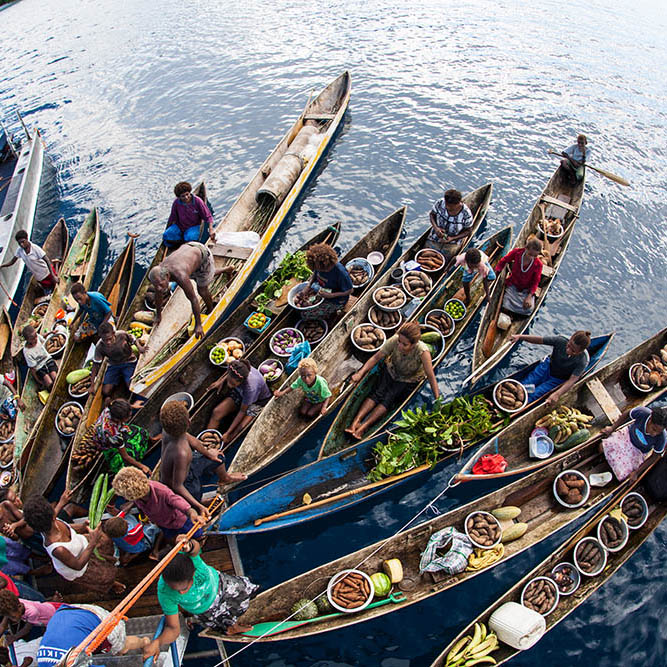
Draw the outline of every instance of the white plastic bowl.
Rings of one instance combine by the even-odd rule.
[[[186,392],[178,392],[168,397],[163,403],[161,407],[162,407],[168,403],[174,401],[180,401],[185,403],[189,413],[193,407],[195,402],[193,397],[190,393]]]
[[[59,358],[63,353],[68,344],[69,338],[69,332],[65,331],[52,331],[47,334],[44,338],[45,350],[46,348],[46,344],[54,335],[59,334],[65,334],[65,341],[62,347],[55,352],[49,355],[54,359]]]
[[[525,593],[528,587],[534,582],[542,580],[547,582],[552,586],[555,591],[555,599],[552,607],[542,614],[542,616],[546,617],[555,610],[557,606],[559,601],[560,593],[559,589],[556,583],[551,578],[543,576],[537,576],[532,579],[523,587],[521,595],[521,604],[525,606],[524,601]]]
[[[374,587],[371,578],[365,573],[359,570],[353,569],[346,569],[338,573],[331,578],[327,586],[327,597],[332,607],[338,611],[345,613],[355,613],[363,610],[372,602],[374,595]],[[352,573],[359,574],[367,581],[370,587],[370,594],[366,601],[360,606],[353,608],[346,608],[339,605],[332,599],[332,591],[335,584],[346,576]]]
[[[501,410],[509,414],[513,414],[519,412],[524,409],[528,402],[528,393],[523,384],[516,380],[512,379],[503,379],[494,386],[493,393],[493,400],[496,406]],[[520,385],[523,389],[524,393],[524,400],[521,406],[510,410],[502,406],[498,400],[497,393],[502,384],[508,384],[512,383]]]
[[[46,312],[42,315],[38,315],[34,312],[38,309],[44,306],[46,306],[46,310],[48,310],[48,301],[43,303],[35,305],[31,312],[31,316],[43,318],[46,313]]]
[[[368,315],[369,319],[372,324],[385,331],[393,331],[401,325],[403,321],[403,317],[401,313],[397,311],[392,312],[398,312],[399,318],[397,323],[391,326],[387,327],[375,322],[374,316],[377,312],[382,310],[375,304],[369,308]]]
[[[209,351],[209,361],[215,366],[222,366],[226,364],[228,360],[228,354],[226,349],[217,344]],[[222,349],[225,355],[223,361],[215,361],[213,358],[213,352],[217,349]]]
[[[569,509],[574,509],[583,506],[588,500],[590,493],[590,483],[584,474],[577,470],[571,469],[563,471],[556,476],[553,483],[553,493],[557,501],[563,506]],[[570,504],[561,499],[556,489],[558,480],[566,474],[575,474],[581,478],[585,483],[585,489],[582,495],[582,500],[576,504]]]
[[[610,514],[606,514],[599,522],[597,528],[597,536],[598,540],[607,551],[614,553],[623,549],[627,543],[629,536],[629,527],[625,520],[619,520],[624,533],[624,538],[618,546],[612,548],[606,544],[602,538],[602,525],[605,520],[613,518]]]
[[[75,399],[80,399],[88,396],[88,392],[87,390],[84,392],[80,394],[75,394],[72,390],[73,385],[68,383],[67,387],[69,396]]]
[[[369,322],[365,322],[357,325],[353,328],[350,334],[350,339],[355,348],[359,350],[360,352],[368,354],[373,354],[378,351],[387,340],[387,336],[385,332],[382,328],[378,327],[374,324]],[[380,329],[384,337],[383,341],[374,349],[367,349],[360,347],[354,339],[354,335],[356,331],[363,327],[370,327],[368,326]]]
[[[267,358],[259,364],[258,369],[261,369],[262,365],[268,362],[276,362],[278,365],[278,375],[274,378],[270,380],[266,379],[266,375],[262,374],[267,382],[274,382],[278,380],[283,375],[284,371],[284,366],[283,362],[276,358]]]
[[[304,307],[299,306],[295,304],[294,299],[296,295],[308,286],[308,282],[303,282],[296,285],[289,290],[287,299],[290,306],[296,310],[301,311],[307,311],[315,308],[321,304],[324,298],[320,297],[316,298],[314,302],[311,305]]]
[[[242,356],[244,356],[246,351],[246,346],[243,340],[237,337],[226,337],[219,342],[229,344],[227,343],[234,342],[241,344]],[[231,362],[235,358],[232,354],[228,352],[227,357],[227,362]]]
[[[475,547],[482,549],[491,549],[500,544],[502,536],[502,527],[498,519],[488,512],[479,510],[474,510],[467,515],[464,521],[464,529],[465,533]],[[499,535],[496,541],[492,545],[488,546],[478,544],[472,536],[469,533],[467,525],[468,523],[468,519],[473,516],[478,514],[482,515],[489,520],[496,523],[499,529]]]
[[[634,525],[627,523],[628,527],[632,530],[636,530],[642,527],[648,519],[649,513],[648,505],[646,499],[639,493],[635,492],[631,492],[626,494],[622,500],[620,505],[622,511],[625,500],[629,498],[635,498],[639,500],[643,507],[644,511],[640,522]]]
[[[431,309],[427,314],[424,321],[430,326],[437,328],[445,338],[450,336],[454,333],[455,329],[455,323],[450,314],[442,309]],[[435,325],[428,322],[429,316],[433,315],[444,315],[449,321],[451,325],[448,333],[443,332]]]
[[[442,357],[445,351],[445,338],[441,331],[437,327],[427,324],[421,324],[420,326],[422,334],[427,333],[432,331],[436,333],[440,336],[440,340],[439,344],[440,348],[440,351],[432,357],[432,363],[438,362]]]
[[[215,429],[206,429],[202,431],[197,435],[197,439],[200,440],[202,436],[208,433],[214,433],[220,436],[221,437],[220,444],[221,447],[223,443],[222,440],[222,434],[219,430]]]
[[[582,575],[590,577],[596,576],[602,572],[606,566],[607,560],[607,551],[601,543],[595,537],[587,536],[578,541],[573,550],[573,556],[574,564],[577,569]],[[583,570],[579,564],[577,556],[577,552],[580,546],[586,542],[593,542],[598,546],[602,553],[602,560],[598,569],[592,572],[587,572]]]
[[[351,260],[347,263],[345,268],[349,271],[354,267],[358,267],[362,268],[367,272],[368,276],[366,280],[358,284],[353,284],[354,289],[362,288],[368,284],[373,278],[375,273],[374,265],[371,262],[364,258],[359,257]]]
[[[404,306],[407,301],[407,296],[404,291],[400,289],[397,285],[388,285],[384,287],[378,287],[373,293],[373,300],[377,307],[383,310],[390,312],[400,310]],[[403,298],[401,305],[390,307],[384,306],[378,302],[377,298],[377,294],[380,289],[391,289],[389,288],[396,290]]]
[[[579,588],[581,580],[581,575],[578,569],[571,563],[567,562],[563,562],[556,565],[551,571],[552,575],[558,572],[566,567],[570,567],[572,571],[570,577],[573,579],[574,583],[573,587],[569,590],[564,592],[559,589],[559,596],[567,596],[571,595]]]
[[[385,258],[384,253],[377,251],[372,251],[366,256],[367,261],[371,263],[375,267],[381,265]]]
[[[269,343],[270,351],[275,355],[282,357],[289,357],[294,346],[301,343],[305,340],[301,331],[293,327],[285,327],[275,332],[271,337]],[[284,352],[279,351],[278,349],[274,347],[277,337],[281,334],[288,332],[296,331],[296,336],[299,340],[295,341],[293,345]]]
[[[328,332],[328,325],[325,319],[316,319],[314,320],[299,320],[295,325],[297,329],[303,334],[302,327],[306,321],[311,322],[319,322],[323,327],[323,334],[318,338],[314,340],[310,340],[311,345],[316,344],[323,340],[326,336]],[[304,337],[305,340],[305,334]]]
[[[464,311],[462,316],[457,318],[449,313],[452,318],[456,323],[466,317],[467,312],[467,308],[465,304],[459,299],[455,298],[451,298],[444,304],[443,308],[447,313],[446,308],[447,304],[455,302],[463,306]]]
[[[405,292],[412,298],[425,299],[429,292],[433,286],[433,281],[429,274],[425,271],[420,270],[418,271],[409,271],[405,273],[402,279],[402,285]],[[407,283],[408,278],[415,275],[419,275],[421,277],[427,277],[427,294],[419,297],[415,296],[411,291]]]
[[[437,253],[440,257],[443,263],[436,269],[429,269],[420,264],[421,270],[427,273],[432,274],[437,273],[443,270],[447,264],[446,259],[442,253],[434,249],[423,248],[417,252],[414,259],[418,262],[421,254],[427,251]]]
[[[649,393],[657,387],[650,385],[649,389],[642,389],[636,384],[632,378],[632,371],[636,366],[640,366],[650,373],[649,367],[642,363],[638,363],[632,364],[628,370],[628,377],[631,384],[633,388],[642,393]]]
[[[68,401],[60,406],[57,412],[54,420],[54,424],[57,431],[61,436],[65,438],[69,438],[73,437],[77,429],[76,429],[71,433],[66,433],[60,430],[58,424],[58,420],[61,413],[65,407],[71,406],[75,406],[82,409],[82,406],[76,401]],[[83,420],[84,415],[82,410],[81,420]],[[81,422],[80,420],[79,424],[80,426]]]

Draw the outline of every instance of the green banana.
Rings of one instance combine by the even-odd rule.
[[[466,651],[468,657],[482,657],[487,654],[493,650],[497,647],[497,637],[495,633],[491,633],[484,641],[480,643],[471,651]]]
[[[463,648],[471,639],[470,635],[466,635],[457,642],[456,643],[447,655],[446,660],[446,664],[448,667],[452,667],[454,663],[458,662],[459,658],[463,655]]]
[[[477,645],[481,644],[482,640],[481,635],[481,628],[480,624],[476,622],[474,625],[474,630],[473,637],[471,641],[466,648],[466,653],[471,653]]]
[[[484,663],[494,665],[496,664],[496,660],[490,656],[485,656],[480,658],[469,660],[464,663],[464,667],[471,667],[474,665],[478,665]]]
[[[479,624],[481,625],[482,634],[481,641],[483,642],[487,637],[488,630],[486,625],[483,623]]]

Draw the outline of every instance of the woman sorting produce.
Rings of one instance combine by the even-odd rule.
[[[345,431],[357,439],[361,439],[369,427],[385,415],[388,410],[396,406],[425,376],[428,380],[435,398],[439,398],[439,389],[432,364],[431,355],[426,345],[421,339],[421,328],[418,322],[410,321],[401,325],[396,334],[387,340],[381,348],[351,377],[351,381],[356,384],[372,369],[379,363],[379,378],[374,390],[363,402],[351,425]]]
[[[353,290],[353,284],[347,269],[339,262],[338,255],[332,247],[325,243],[319,243],[311,246],[306,253],[306,263],[313,273],[304,292],[304,296],[314,293],[324,299],[317,307],[302,312],[304,319],[329,319],[341,311],[345,306]]]
[[[502,258],[495,267],[495,271],[498,276],[505,266],[509,266],[511,272],[505,281],[505,290],[502,305],[503,310],[513,314],[525,316],[532,314],[535,301],[535,294],[541,278],[543,265],[539,258],[542,251],[542,242],[532,234],[526,241],[525,248],[516,248]]]
[[[667,408],[651,408],[640,406],[623,412],[613,424],[602,429],[601,434],[606,438],[599,446],[616,477],[620,482],[631,476],[634,481],[643,471],[663,455],[667,441]],[[631,423],[619,429],[621,425],[627,422],[628,418],[632,420]]]
[[[509,340],[513,343],[523,341],[533,344],[548,345],[552,347],[552,353],[548,358],[540,362],[522,381],[528,392],[528,402],[531,403],[550,391],[556,389],[546,400],[547,405],[555,404],[564,393],[581,377],[589,362],[589,356],[587,350],[591,340],[590,332],[578,330],[568,339],[560,335],[542,337],[519,334],[512,335]],[[528,388],[534,384],[534,389]]]

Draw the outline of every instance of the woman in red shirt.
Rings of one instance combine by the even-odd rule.
[[[542,242],[532,234],[527,240],[525,248],[516,248],[501,259],[495,268],[496,274],[500,273],[505,266],[509,266],[511,272],[506,280],[502,308],[508,312],[523,316],[530,315],[534,307],[534,296],[540,281],[543,266],[539,257],[542,250]]]

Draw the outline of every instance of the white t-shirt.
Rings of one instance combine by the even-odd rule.
[[[31,242],[31,248],[29,253],[26,253],[24,249],[20,246],[16,250],[15,256],[23,261],[29,270],[34,276],[37,281],[42,281],[49,275],[50,271],[49,267],[45,259],[46,255],[42,248]]]
[[[38,343],[33,347],[29,347],[25,344],[23,348],[23,353],[28,367],[38,370],[52,357],[50,355],[46,350],[44,346],[44,338],[38,334]]]

